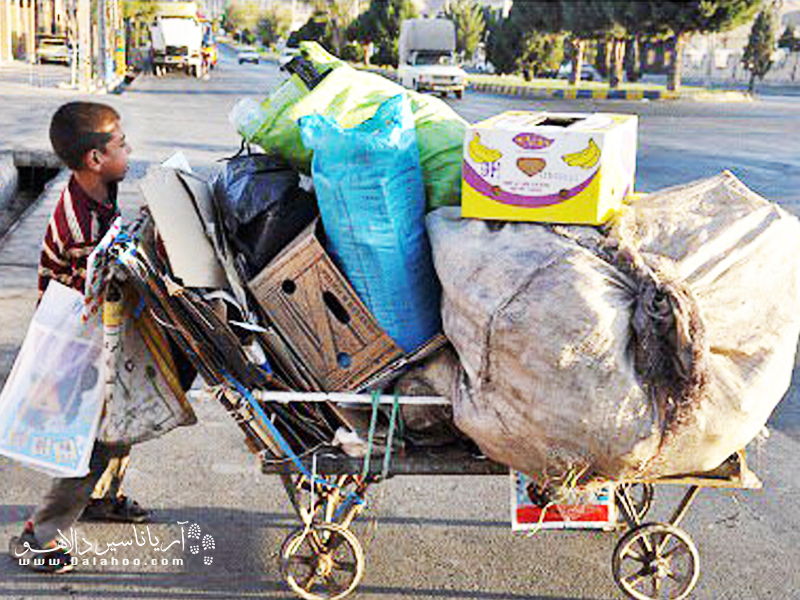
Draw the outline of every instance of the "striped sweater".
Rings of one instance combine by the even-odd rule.
[[[116,184],[109,187],[109,201],[106,205],[93,199],[85,192],[73,176],[64,190],[49,221],[42,246],[39,268],[39,298],[43,294],[52,279],[83,293],[85,283],[87,259],[119,214],[116,197]]]

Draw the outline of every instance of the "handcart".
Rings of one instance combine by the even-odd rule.
[[[289,390],[246,356],[232,321],[221,316],[200,293],[176,285],[157,263],[156,243],[147,218],[140,219],[109,249],[111,279],[119,278],[140,295],[140,310],[147,309],[199,371],[212,394],[230,413],[244,433],[249,448],[261,455],[263,473],[279,474],[301,523],[286,539],[279,553],[282,577],[297,595],[308,600],[338,600],[355,591],[366,569],[363,548],[350,526],[364,509],[371,485],[398,475],[504,475],[509,469],[478,455],[468,444],[431,447],[422,445],[398,447],[396,438],[399,407],[410,404],[447,405],[448,401],[442,397],[383,395],[378,390],[418,356],[404,357],[380,378],[367,381],[356,390],[345,393],[301,392]],[[614,579],[624,594],[637,600],[687,598],[699,578],[699,554],[690,536],[679,526],[702,487],[759,488],[760,481],[745,465],[744,452],[738,452],[712,472],[648,481],[615,482],[615,499],[623,518],[625,531],[614,550],[611,563]],[[365,407],[370,416],[365,455],[356,459],[331,446],[330,434],[344,405]],[[686,485],[686,492],[667,522],[646,522],[655,484]],[[374,437],[379,412],[390,419],[382,454],[378,456]],[[298,433],[302,430],[324,442],[302,451]]]
[[[508,475],[508,468],[471,452],[467,447],[412,448],[392,457],[389,452],[380,457],[353,458],[334,448],[320,449],[304,456],[290,455],[279,461],[265,454],[261,469],[264,473],[280,475],[301,525],[286,537],[280,552],[281,576],[298,596],[307,600],[336,600],[345,597],[357,588],[365,570],[365,559],[362,546],[350,527],[363,509],[371,486],[387,478],[402,475]],[[687,598],[696,585],[700,574],[699,553],[689,534],[679,527],[702,487],[756,489],[762,484],[748,468],[742,451],[733,455],[715,471],[652,481],[628,481],[615,483],[615,500],[624,521],[619,527],[624,531],[612,554],[612,571],[615,582],[627,596],[638,600]],[[259,404],[298,402],[334,402],[389,404],[395,409],[398,403],[448,403],[445,398],[382,396],[378,398],[364,394],[313,394],[270,392],[251,393],[241,389],[220,392],[227,400],[228,407],[258,435],[263,434],[278,453],[286,447],[278,432],[266,422],[259,422]],[[669,519],[664,522],[645,521],[653,500],[655,484],[685,485],[686,491]]]

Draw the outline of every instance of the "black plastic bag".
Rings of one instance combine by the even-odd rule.
[[[299,174],[278,158],[269,155],[248,153],[238,155],[228,160],[226,168],[215,181],[214,192],[222,214],[229,241],[236,252],[244,257],[248,276],[253,277],[309,224],[319,213],[314,195],[301,187]]]

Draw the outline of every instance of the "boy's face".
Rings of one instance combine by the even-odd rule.
[[[111,134],[111,139],[106,145],[105,152],[91,151],[88,161],[89,165],[94,167],[105,183],[115,183],[123,180],[126,174],[128,165],[128,156],[133,149],[127,143],[119,121],[115,121],[113,127],[106,131]]]

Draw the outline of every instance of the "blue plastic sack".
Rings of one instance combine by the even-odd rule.
[[[328,250],[379,324],[406,353],[415,350],[441,330],[440,309],[440,286],[433,267],[430,246],[424,224],[425,196],[412,110],[404,93],[383,102],[373,117],[350,129],[343,128],[330,118],[317,114],[299,119],[304,146],[314,151],[312,171],[321,216],[328,240]]]

